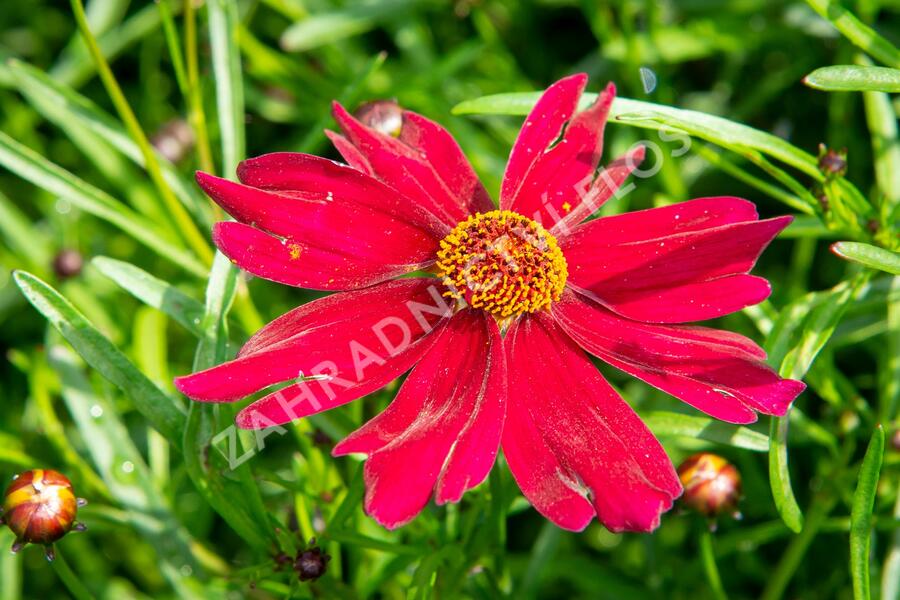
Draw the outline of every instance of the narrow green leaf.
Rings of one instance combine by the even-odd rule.
[[[379,2],[351,3],[344,10],[310,16],[292,25],[283,32],[280,41],[281,47],[288,52],[301,52],[366,32],[376,27],[379,22],[389,19],[402,11],[410,9],[422,0],[380,0]]]
[[[8,66],[15,79],[19,90],[44,117],[62,127],[71,122],[77,122],[100,137],[116,150],[140,167],[145,168],[145,161],[140,149],[120,123],[89,99],[55,80],[39,69],[18,60],[10,60]],[[164,180],[195,217],[205,222],[209,220],[208,203],[192,182],[185,180],[176,167],[159,153],[155,152]]]
[[[814,177],[822,178],[816,166],[816,159],[812,155],[773,135],[727,119],[695,111],[616,96],[610,111],[611,122],[651,129],[667,129],[674,125],[680,125],[700,137],[717,145],[726,147],[738,144],[759,150]],[[453,114],[484,114],[527,115],[540,96],[540,92],[524,92],[492,95],[465,101],[454,107]],[[595,101],[597,94],[585,93],[581,99],[580,107],[585,108]],[[657,115],[670,119],[666,124],[639,116],[649,116]]]
[[[779,365],[779,373],[784,377],[800,379],[806,374],[818,354],[831,336],[853,297],[857,294],[868,279],[868,275],[862,273],[852,280],[838,285],[831,290],[807,295],[783,309],[767,340],[767,346],[770,362]],[[772,417],[770,428],[769,468],[770,484],[777,509],[788,527],[798,533],[803,527],[803,517],[792,488],[788,463],[788,437],[789,417]]]
[[[207,4],[213,69],[216,88],[216,98],[222,146],[223,160],[222,171],[226,177],[231,177],[235,174],[238,163],[245,157],[245,122],[243,84],[238,37],[239,20],[237,3],[229,0],[209,0]]]
[[[84,181],[13,139],[0,131],[0,163],[14,173],[51,193],[65,198],[81,209],[116,226],[163,257],[197,275],[204,276],[207,271],[197,260],[161,231],[156,225],[141,217],[101,190]]]
[[[900,68],[900,51],[886,39],[864,23],[834,0],[806,0],[808,4],[822,17],[827,20],[852,43],[880,62],[891,67]]]
[[[100,256],[91,261],[92,265],[122,288],[144,303],[165,313],[198,337],[203,335],[201,321],[204,315],[204,308],[202,304],[168,283],[157,278],[136,266],[126,262]]]
[[[874,91],[894,93],[900,92],[900,70],[886,67],[847,65],[835,65],[817,69],[806,76],[802,81],[807,85],[815,89],[826,91]]]
[[[859,471],[857,487],[853,497],[850,530],[850,565],[855,600],[867,600],[871,597],[870,590],[869,563],[871,534],[873,525],[873,511],[876,491],[884,454],[885,434],[883,427],[878,425],[871,439]]]
[[[122,390],[135,407],[153,427],[177,447],[181,448],[181,437],[185,422],[185,415],[181,407],[147,378],[67,300],[47,284],[29,273],[19,271],[14,274],[15,282],[28,300],[73,347],[76,351],[89,365]]]
[[[771,157],[804,173],[817,181],[823,182],[825,178],[818,168],[816,158],[779,137],[730,120],[696,111],[625,98],[617,96],[610,110],[611,122],[646,129],[661,130],[669,134],[679,131],[730,150],[752,161],[788,187],[800,198],[807,199],[801,205],[791,206],[811,214],[818,210],[818,203],[800,183],[764,159],[763,155]],[[490,114],[527,115],[540,96],[540,92],[528,92],[491,95],[462,102],[452,109],[454,114]],[[860,230],[860,223],[871,216],[872,208],[855,186],[845,179],[841,178],[831,183],[839,194],[839,200],[848,206],[834,205],[832,213],[840,209],[842,225]],[[583,94],[579,105],[584,109],[596,99],[596,94]]]
[[[158,32],[161,24],[160,14],[155,6],[151,4],[137,11],[119,26],[100,35],[98,40],[100,48],[106,58],[111,61],[121,53],[139,40]],[[96,67],[83,44],[72,45],[72,51],[65,54],[50,71],[50,75],[57,81],[76,88],[86,82],[96,71]],[[173,11],[180,12],[180,7],[176,6]]]
[[[48,237],[34,226],[25,214],[6,196],[0,191],[0,231],[9,248],[26,260],[35,268],[44,270],[48,269],[52,258],[52,249]]]
[[[869,244],[856,242],[844,241],[832,244],[831,249],[838,256],[861,264],[865,266],[887,272],[896,275],[900,275],[900,253],[895,252]]]
[[[671,436],[676,436],[700,439],[758,452],[766,452],[769,448],[769,440],[766,435],[745,427],[725,423],[711,418],[671,412],[658,411],[641,415],[644,421],[654,434],[660,437]]]
[[[211,263],[213,254],[208,241],[198,228],[183,204],[175,195],[163,176],[158,158],[108,62],[85,16],[83,0],[70,0],[76,23],[89,52],[97,67],[98,74],[117,113],[132,138],[138,146],[145,163],[145,169],[158,193],[156,197],[164,211],[165,216],[170,219],[177,233],[205,264]]]
[[[157,551],[157,557],[174,568],[162,569],[175,586],[183,577],[181,569],[185,564],[196,570],[198,566],[190,551],[192,541],[186,530],[176,520],[164,494],[155,485],[146,463],[131,439],[114,406],[109,400],[96,393],[83,373],[77,357],[64,345],[52,345],[48,354],[51,364],[60,376],[63,398],[98,470],[114,498],[126,511],[130,524],[151,542]],[[149,523],[142,515],[152,515],[155,519]]]
[[[894,530],[891,543],[885,558],[882,570],[881,593],[881,600],[896,600],[900,599],[900,528]],[[895,520],[900,521],[900,494],[894,504],[893,516]]]
[[[785,524],[795,533],[799,533],[803,527],[803,514],[796,500],[791,483],[788,462],[787,441],[789,421],[788,415],[783,417],[772,417],[770,423],[769,472],[771,488],[775,505]]]
[[[187,471],[202,496],[247,543],[260,550],[265,550],[275,542],[258,488],[246,462],[233,467],[213,446],[214,437],[224,432],[228,444],[236,455],[241,454],[246,446],[234,424],[234,409],[229,406],[217,406],[191,401],[184,436],[184,454]],[[206,303],[200,327],[201,337],[195,356],[194,370],[199,371],[224,361],[227,357],[227,314],[233,302],[237,286],[237,270],[223,254],[216,252],[206,294]]]
[[[881,91],[864,91],[863,96],[867,124],[869,128],[874,161],[876,179],[881,196],[875,200],[880,207],[881,223],[890,223],[892,210],[900,205],[900,140],[898,136],[897,116],[889,95]],[[857,62],[868,68],[871,62],[865,55],[857,56]],[[885,245],[889,246],[894,240],[893,232],[887,232]],[[896,76],[900,77],[900,70],[890,69]],[[878,235],[875,240],[881,240]]]

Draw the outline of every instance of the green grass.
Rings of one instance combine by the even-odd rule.
[[[900,454],[892,445],[900,417],[900,146],[897,129],[900,52],[900,6],[895,2],[644,1],[396,0],[366,3],[326,0],[88,1],[10,2],[0,18],[0,350],[0,482],[27,468],[52,467],[67,474],[90,504],[78,513],[90,530],[63,538],[52,566],[35,547],[13,556],[0,547],[0,600],[72,596],[76,598],[499,598],[900,598]],[[771,300],[716,323],[761,342],[773,367],[810,385],[787,417],[743,427],[718,424],[640,382],[603,367],[604,372],[659,436],[675,462],[700,449],[722,453],[744,476],[743,520],[721,519],[715,533],[696,515],[674,510],[654,535],[611,534],[596,523],[579,535],[558,530],[529,508],[503,463],[459,505],[429,507],[410,525],[389,533],[363,515],[360,461],[329,456],[331,445],[388,404],[397,385],[339,409],[297,422],[233,472],[216,437],[234,418],[234,407],[191,404],[173,389],[172,377],[224,361],[263,323],[319,295],[247,278],[211,250],[209,226],[221,217],[192,181],[196,168],[230,177],[242,158],[284,149],[337,157],[321,130],[334,127],[329,110],[333,98],[352,108],[369,99],[391,98],[448,126],[495,198],[509,149],[538,89],[576,70],[591,74],[591,93],[614,80],[620,91],[607,132],[605,160],[646,138],[664,150],[660,172],[603,209],[605,215],[715,194],[751,198],[765,217],[788,213],[801,217],[766,251],[755,272],[773,282]],[[273,560],[278,552],[293,554],[313,537],[332,557],[326,577],[305,584]],[[175,119],[193,128],[194,138],[173,162],[153,144]],[[848,152],[846,176],[826,177],[817,165],[818,144]],[[76,277],[61,278],[51,263],[62,249],[78,249],[86,266]],[[641,67],[655,73],[656,87],[645,89]],[[10,532],[0,529],[0,545],[12,544]],[[244,449],[256,442],[252,432],[241,439]]]

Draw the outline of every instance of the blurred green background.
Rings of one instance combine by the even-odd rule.
[[[88,23],[138,125],[163,156],[158,160],[175,199],[205,238],[215,217],[191,178],[201,166],[231,177],[235,160],[272,151],[298,151],[338,157],[324,136],[332,98],[352,108],[367,100],[390,98],[445,125],[457,139],[494,197],[522,117],[453,113],[454,105],[486,95],[539,90],[573,71],[591,74],[590,92],[613,80],[624,97],[716,115],[774,134],[813,156],[820,143],[848,152],[848,172],[839,182],[817,180],[814,158],[805,172],[734,141],[694,135],[689,153],[671,156],[683,143],[662,141],[656,131],[614,121],[607,128],[605,161],[645,138],[666,149],[660,172],[603,209],[614,213],[709,195],[739,195],[757,202],[762,217],[796,213],[800,218],[767,250],[755,272],[771,280],[775,293],[762,307],[722,319],[720,325],[799,356],[812,389],[799,398],[788,441],[793,491],[806,518],[802,534],[793,533],[778,514],[769,481],[768,418],[749,428],[713,428],[679,402],[611,369],[600,367],[661,437],[675,463],[701,448],[727,456],[744,474],[743,520],[722,519],[711,537],[704,519],[675,509],[654,535],[613,535],[595,523],[582,534],[562,533],[527,506],[503,464],[457,507],[429,507],[416,521],[396,532],[387,532],[361,514],[359,462],[328,455],[335,441],[385,406],[397,387],[291,426],[289,435],[268,437],[266,449],[239,474],[210,473],[207,445],[160,434],[148,425],[146,397],[180,403],[170,379],[191,370],[197,338],[212,342],[211,356],[222,361],[261,324],[316,295],[256,279],[239,284],[234,309],[222,328],[204,302],[206,268],[162,197],[160,184],[141,167],[140,149],[80,35],[69,2],[5,1],[0,15],[0,400],[0,482],[27,468],[52,467],[66,473],[90,504],[79,515],[90,531],[62,539],[53,566],[35,549],[0,556],[0,599],[74,597],[519,598],[852,598],[850,519],[860,462],[878,421],[894,433],[900,371],[900,286],[883,272],[865,272],[827,251],[833,240],[896,243],[896,214],[882,208],[899,196],[895,102],[887,93],[827,93],[804,86],[802,77],[820,66],[866,62],[861,50],[812,9],[829,3],[749,0],[601,1],[389,0],[368,3],[294,0],[211,2],[92,0],[86,3]],[[98,364],[114,364],[108,349],[84,363],[26,300],[11,272],[26,269],[58,290],[134,365],[98,375]],[[874,533],[858,529],[855,540],[872,541],[872,595],[896,598],[900,541],[894,534],[900,455],[889,446],[874,500]],[[863,0],[845,3],[860,24],[874,24],[889,50],[869,52],[878,61],[900,40],[900,3]],[[305,548],[311,536],[334,557],[324,578],[301,585],[289,568],[276,569],[275,554]],[[168,285],[181,292],[175,308],[133,297]],[[230,418],[225,409],[196,422],[202,441]],[[158,286],[120,263],[91,260],[100,256],[130,263],[159,279]],[[77,251],[84,269],[66,269],[75,255]],[[257,526],[264,541],[248,539]],[[63,306],[62,329],[72,324]],[[100,343],[86,334],[85,348]]]

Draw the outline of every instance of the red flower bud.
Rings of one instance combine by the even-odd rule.
[[[686,459],[678,468],[679,477],[684,487],[683,504],[707,517],[715,517],[725,513],[730,513],[739,516],[735,511],[741,495],[741,477],[736,467],[720,456],[709,453],[697,453]]]
[[[73,492],[71,482],[64,475],[52,470],[35,469],[22,473],[16,477],[5,493],[2,511],[2,520],[15,534],[17,539],[13,546],[13,552],[17,552],[27,544],[42,544],[47,546],[47,557],[52,561],[53,554],[50,545],[74,529],[79,531],[84,529],[83,525],[75,522],[77,508],[86,502],[76,498]]]

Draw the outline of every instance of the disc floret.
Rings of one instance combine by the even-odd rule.
[[[474,308],[479,308],[499,318],[507,318],[542,310],[561,297],[568,273],[565,259],[554,237],[540,224],[519,214],[504,209],[473,215],[456,226],[440,243],[436,266],[448,290],[445,295],[463,300]]]

